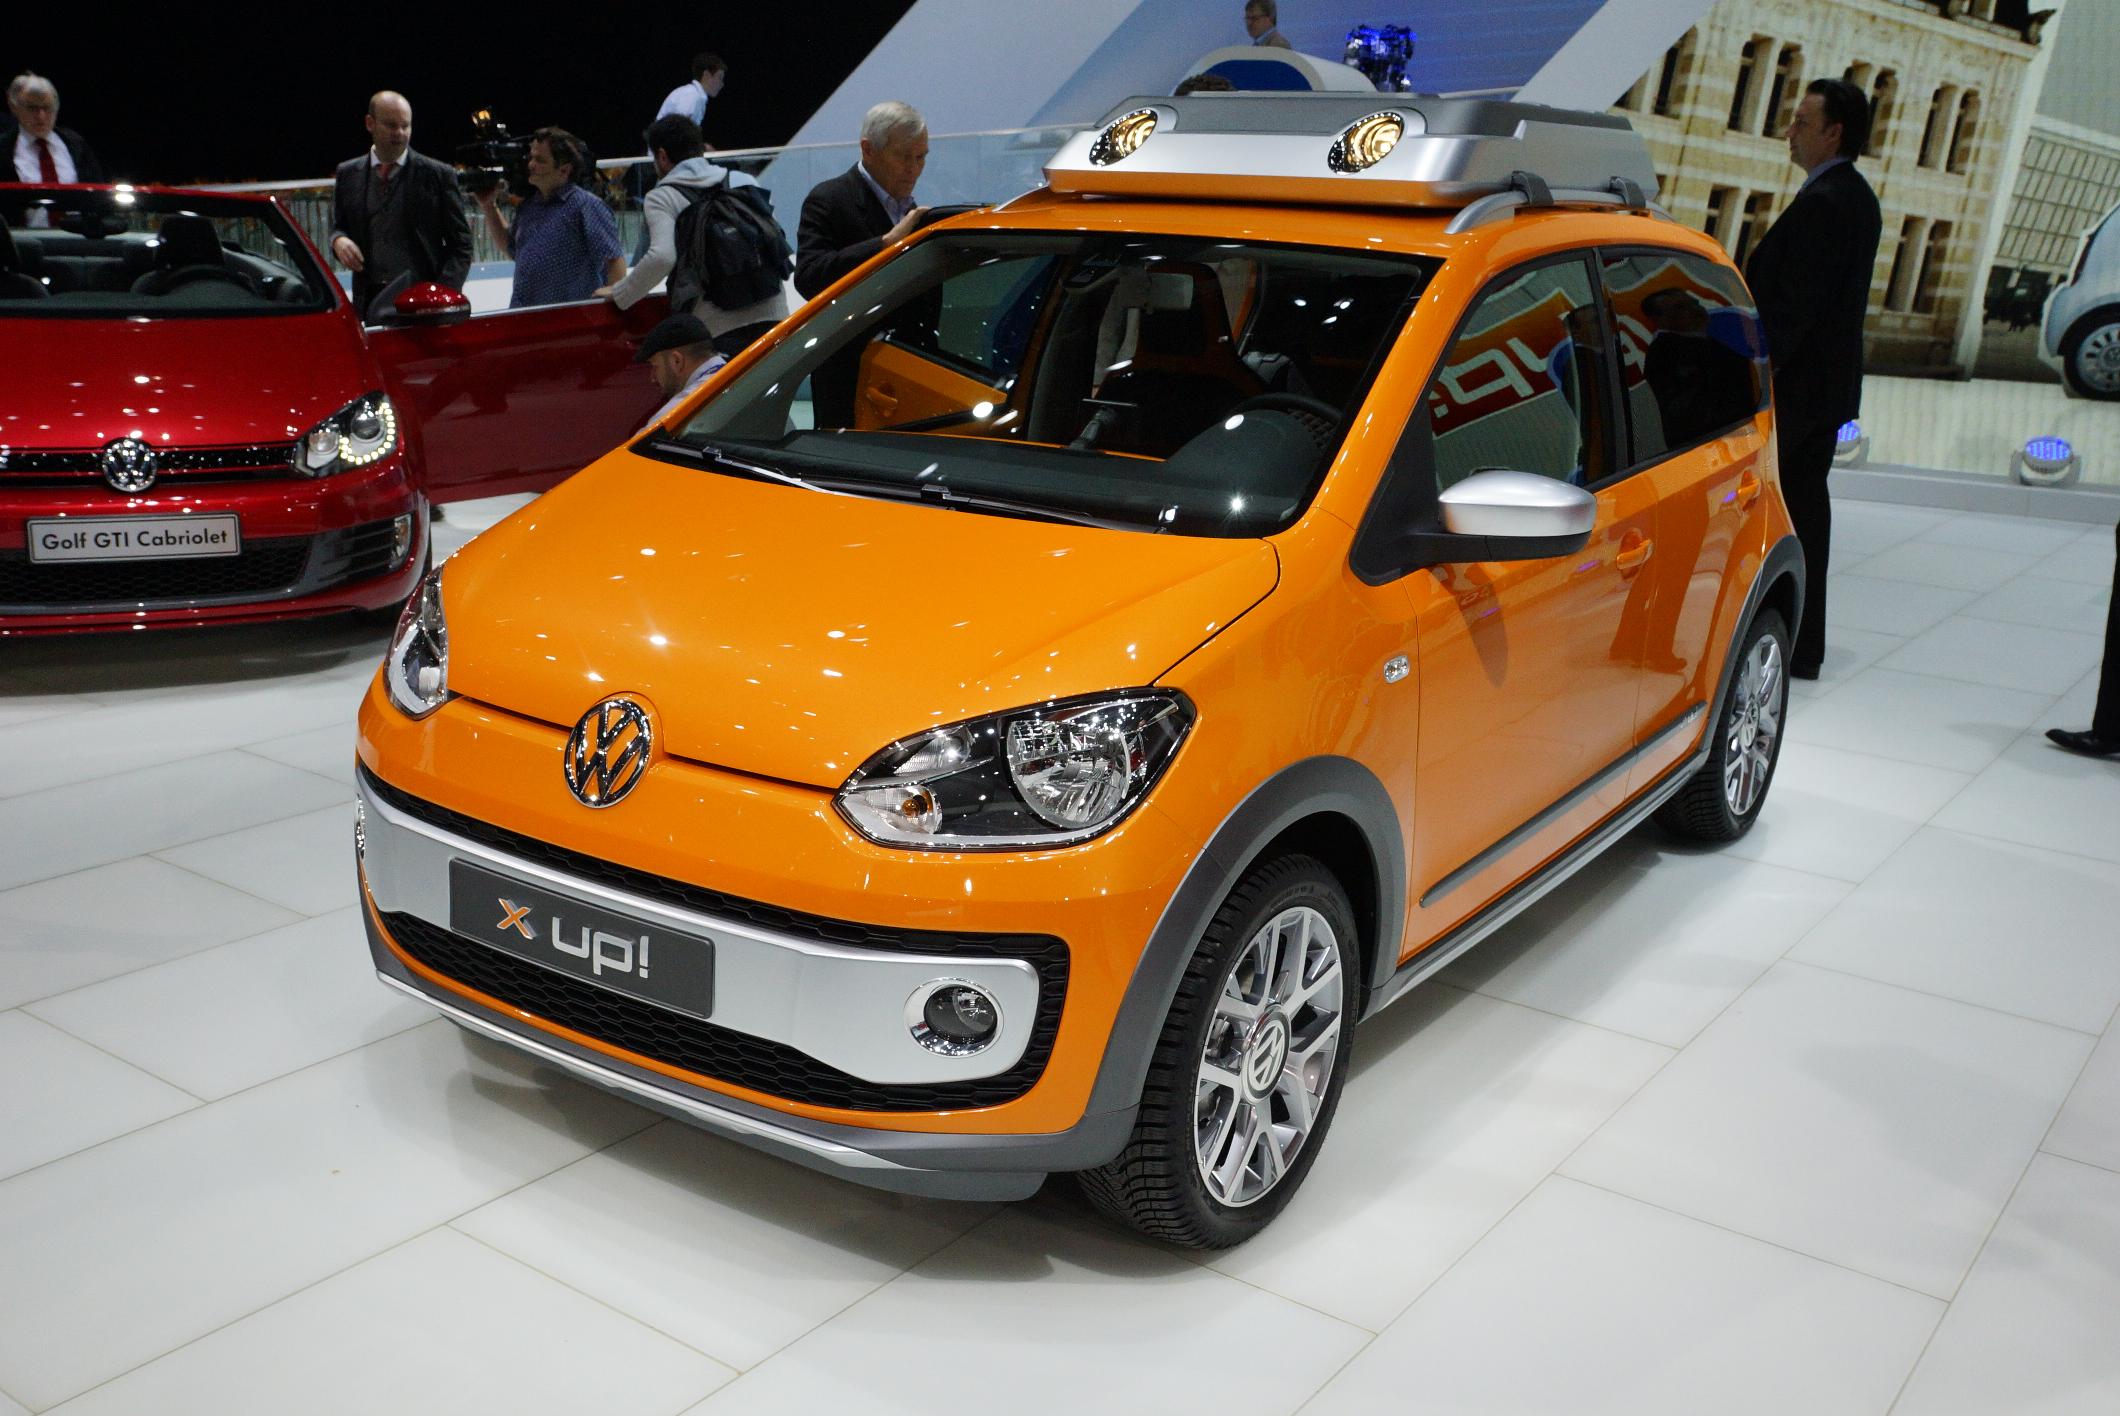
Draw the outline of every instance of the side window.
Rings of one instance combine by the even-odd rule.
[[[1578,485],[1595,485],[1609,473],[1610,364],[1585,262],[1571,260],[1532,268],[1482,296],[1444,360],[1426,395],[1437,482],[1444,489],[1480,470],[1504,468],[1541,474]]]
[[[994,257],[944,280],[935,297],[908,310],[889,333],[893,341],[999,385],[1017,374],[1036,325],[1038,312],[1051,282],[1053,257],[1042,256]]]
[[[1618,333],[1631,451],[1628,465],[1638,465],[1689,448],[1749,419],[1763,404],[1766,385],[1765,345],[1750,298],[1734,272],[1698,256],[1673,251],[1605,255],[1603,270],[1609,321]]]

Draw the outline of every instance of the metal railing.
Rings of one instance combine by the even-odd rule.
[[[1079,127],[1066,125],[931,136],[927,165],[915,193],[925,205],[1001,202],[1043,184],[1042,165]],[[735,149],[708,153],[709,160],[758,178],[771,191],[776,218],[794,243],[803,199],[816,184],[845,170],[858,159],[858,145],[852,142]],[[334,182],[330,179],[210,185],[205,190],[273,193],[318,249],[328,257]],[[646,157],[628,157],[599,162],[596,189],[618,216],[622,245],[630,258],[640,240],[643,218],[636,192],[653,187],[653,165],[637,178],[629,175]],[[508,258],[491,240],[474,198],[464,198],[474,240],[474,262],[507,264]]]

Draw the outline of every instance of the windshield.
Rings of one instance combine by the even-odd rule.
[[[744,475],[792,478],[834,490],[916,499],[972,510],[1204,535],[1255,536],[1286,527],[1306,506],[1386,350],[1438,263],[1430,259],[1177,236],[985,231],[937,233],[879,269],[806,322],[697,412],[675,438],[650,438],[641,451]]]
[[[312,313],[332,308],[329,280],[280,211],[270,203],[206,195],[0,187],[0,317],[214,317]]]

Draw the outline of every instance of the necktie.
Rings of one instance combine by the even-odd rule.
[[[395,162],[382,162],[377,165],[377,173],[378,181],[387,187],[397,166]]]
[[[57,168],[47,139],[40,137],[34,140],[38,154],[41,181],[56,184],[59,180]]]

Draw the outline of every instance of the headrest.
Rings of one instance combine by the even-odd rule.
[[[21,263],[10,231],[5,221],[0,219],[0,271],[11,271],[21,269]]]
[[[216,229],[210,219],[189,213],[166,216],[159,226],[157,265],[165,269],[199,265],[223,265],[225,260]]]

